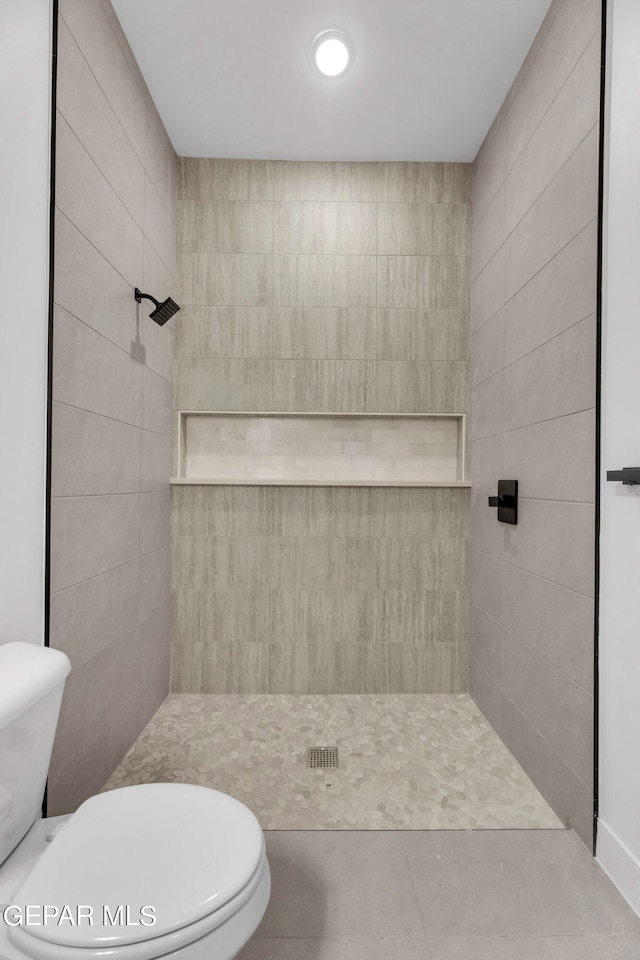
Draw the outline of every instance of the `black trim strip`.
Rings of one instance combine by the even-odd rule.
[[[50,646],[50,591],[51,573],[50,566],[52,457],[53,355],[55,256],[56,167],[57,99],[58,12],[58,0],[53,0],[52,15],[51,122],[50,167],[49,245],[49,293],[48,316],[47,371],[46,455],[45,496],[45,560],[44,583],[44,645]]]
[[[56,200],[56,153],[57,107],[58,7],[58,0],[53,0],[52,11],[51,109],[50,165],[49,236],[49,270],[47,356],[47,388],[45,478],[44,596],[44,646],[50,646],[50,598],[51,566],[50,562],[51,532],[52,447],[53,370],[54,294],[55,268],[55,222]],[[47,787],[46,785],[43,801],[43,817],[47,816]]]
[[[596,393],[595,416],[595,534],[594,585],[594,736],[593,769],[594,790],[593,805],[593,854],[596,855],[599,803],[599,632],[600,546],[601,499],[600,486],[601,463],[602,365],[602,305],[604,224],[604,191],[605,149],[607,38],[607,19],[608,11],[607,0],[602,0],[601,55],[599,130],[598,237],[597,266],[596,345]]]

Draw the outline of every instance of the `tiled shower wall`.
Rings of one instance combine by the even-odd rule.
[[[601,0],[554,0],[521,70],[475,161],[473,195],[473,268],[471,329],[472,449],[470,684],[475,700],[564,822],[575,828],[587,845],[591,843],[593,774],[594,510],[598,165]],[[499,477],[518,479],[520,498],[518,526],[500,525],[485,499],[496,492]]]
[[[358,412],[466,412],[468,403],[468,370],[470,235],[470,166],[465,164],[321,163],[180,159],[179,164],[178,262],[183,309],[176,319],[175,407],[194,410]],[[468,489],[191,486],[173,488],[174,608],[172,690],[186,692],[443,692],[467,689],[467,591]]]
[[[136,285],[160,298],[175,294],[175,155],[108,0],[60,0],[58,76],[55,278],[51,580],[51,645],[67,652],[74,668],[67,684],[49,778],[49,814],[70,811],[101,786],[168,692],[170,625],[170,497],[173,331],[169,325],[160,329],[134,301],[133,290]]]

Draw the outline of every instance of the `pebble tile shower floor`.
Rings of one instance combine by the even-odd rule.
[[[205,785],[237,797],[255,812],[264,830],[437,830],[562,828],[561,822],[467,695],[181,695],[168,697],[105,785],[104,790],[147,782],[186,782]],[[308,769],[306,762],[308,747],[339,746],[339,769]]]

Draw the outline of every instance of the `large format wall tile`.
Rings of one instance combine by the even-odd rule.
[[[470,203],[471,183],[471,165],[451,163],[382,162],[377,165],[378,169],[378,201],[383,202],[418,203]]]
[[[598,121],[601,46],[599,34],[594,37],[511,170],[507,182],[507,234],[512,231],[564,164]]]
[[[505,363],[511,364],[588,316],[595,314],[597,290],[597,222],[595,218],[571,241],[505,305],[505,334],[504,351]]]
[[[383,255],[393,255],[440,256],[444,255],[465,256],[470,255],[470,204],[436,204],[396,203],[378,203],[377,252]]]
[[[503,243],[492,258],[487,262],[481,273],[476,276],[471,285],[471,334],[475,333],[482,325],[499,311],[505,303],[505,275],[504,271],[505,257],[505,244]]]
[[[263,306],[272,303],[273,272],[271,258],[264,254],[192,253],[186,251],[179,254],[178,267],[181,286],[181,298],[185,304],[202,305],[234,305]]]
[[[506,631],[502,654],[502,686],[504,693],[561,756],[587,786],[592,786],[593,762],[593,698],[582,688],[569,679],[554,666]]]
[[[504,427],[506,431],[534,423],[561,417],[593,408],[595,404],[596,336],[595,317],[589,317],[504,370],[504,394],[505,398]]]
[[[287,201],[314,201],[371,202],[377,199],[378,164],[373,163],[322,162],[310,163],[294,161],[288,162],[275,163],[273,195],[276,200]]]
[[[137,305],[130,285],[65,215],[56,208],[55,225],[55,300],[57,305],[124,350],[129,352],[137,334]]]
[[[171,589],[171,546],[167,546],[140,558],[140,619],[143,620],[159,608],[166,605]]]
[[[138,720],[138,702],[141,688],[139,688],[119,709],[115,711],[94,738],[79,755],[75,757],[56,780],[50,779],[47,790],[48,811],[73,812],[85,800],[99,792],[105,782],[105,771],[113,771],[136,739],[140,728]]]
[[[474,212],[473,249],[474,276],[471,311],[472,447],[470,686],[473,697],[562,820],[577,831],[587,846],[592,844],[592,769],[593,753],[595,490],[598,214],[601,6],[598,0],[553,0],[538,34],[480,152],[474,168],[474,197],[482,209]],[[485,498],[496,494],[499,478],[518,479],[520,500],[517,526],[500,524]]]
[[[51,645],[64,651],[70,658],[73,670],[77,670],[108,646],[130,631],[138,623],[139,569],[136,561],[121,565],[93,578],[86,580],[56,594],[51,598]]]
[[[272,201],[274,196],[274,165],[271,161],[251,160],[208,159],[179,158],[178,167],[178,195],[180,200],[237,200]]]
[[[474,387],[471,392],[472,399],[471,412],[470,435],[472,442],[481,439],[501,434],[503,430],[504,419],[503,415],[504,401],[504,372],[501,371]]]
[[[376,306],[375,280],[376,270],[376,258],[372,256],[302,255],[276,255],[274,259],[274,303],[281,306],[362,307]]]
[[[461,539],[431,539],[412,538],[408,539],[377,539],[374,544],[375,555],[374,580],[377,589],[409,590],[416,591],[423,589],[448,590],[464,589],[467,581],[467,556],[466,541]]]
[[[58,59],[57,96],[62,115],[108,182],[140,227],[143,225],[144,207],[144,168],[134,148],[65,23],[61,19],[58,37]]]
[[[59,402],[140,427],[141,408],[142,370],[141,364],[127,353],[106,340],[87,326],[58,307],[55,311],[56,346],[53,367],[53,386],[54,398]]]
[[[139,626],[135,628],[108,647],[68,678],[59,718],[50,771],[51,780],[56,781],[68,764],[68,757],[78,756],[96,736],[115,711],[134,695],[139,684]],[[82,725],[77,722],[78,716],[85,717]]]
[[[151,245],[171,275],[175,275],[176,251],[176,230],[175,215],[168,210],[159,192],[150,176],[146,174],[144,188],[144,230],[146,242]]]
[[[51,588],[54,593],[133,560],[138,556],[139,542],[139,497],[135,495],[59,498],[53,499],[51,522]]]
[[[56,402],[53,407],[52,424],[52,497],[63,496],[136,493],[140,488],[140,430],[135,426],[107,417],[99,416],[74,407]]]
[[[281,254],[372,255],[376,255],[376,205],[371,203],[346,202],[302,202],[282,201],[276,203],[274,209],[274,253]]]
[[[84,235],[91,238],[93,244],[109,262],[132,286],[136,284],[142,272],[143,235],[142,230],[86,150],[81,141],[66,123],[63,116],[59,114],[57,126],[56,145],[57,156],[56,201],[58,207]]]
[[[57,102],[58,112],[53,354],[52,493],[50,644],[67,652],[74,667],[59,726],[49,784],[49,815],[72,812],[85,798],[98,791],[169,690],[170,612],[170,477],[171,473],[173,321],[161,328],[149,318],[149,303],[135,304],[134,285],[159,297],[179,298],[175,280],[176,158],[109,0],[63,0],[60,4]]]
[[[593,692],[593,656],[594,604],[593,600],[548,580],[506,563],[502,573],[502,590],[503,594],[502,621],[505,627],[590,693]]]
[[[178,222],[178,245],[182,253],[197,252],[239,254],[260,254],[273,252],[274,220],[273,204],[269,202],[241,200],[196,200],[182,200],[180,207],[180,218]]]
[[[176,359],[175,368],[176,381],[175,390],[176,409],[186,410],[235,410],[252,409],[262,413],[272,409],[272,375],[273,365],[271,361],[258,359],[250,360],[236,359],[232,360],[204,359],[194,358]]]
[[[502,105],[474,161],[472,189],[472,222],[474,226],[481,218],[505,181],[507,173],[507,115],[506,104]]]
[[[598,125],[587,136],[506,240],[505,291],[508,299],[516,293],[590,222],[597,216],[598,202]]]
[[[146,99],[141,94],[134,76],[101,5],[100,0],[64,0],[60,5],[60,14],[81,51],[126,134],[139,156],[143,157],[146,109]]]
[[[503,369],[504,365],[504,311],[500,310],[497,314],[481,326],[471,337],[470,352],[470,382],[472,387],[483,382]]]
[[[464,412],[468,406],[467,362],[446,361],[379,361],[375,366],[376,380],[368,408],[375,412],[404,413],[441,413]]]
[[[319,642],[373,642],[375,631],[371,594],[365,590],[327,589],[288,590],[283,589],[271,591],[269,599],[270,614],[269,637],[275,642]]]
[[[372,308],[344,307],[315,307],[275,307],[272,312],[273,354],[275,358],[304,359],[362,360],[376,358],[376,310]]]
[[[376,333],[377,355],[378,360],[452,360],[467,361],[469,357],[469,309],[438,309],[386,308],[377,310],[377,329]]]
[[[402,689],[406,692],[438,693],[465,691],[467,683],[467,645],[452,643],[418,645],[320,641],[315,643],[249,643],[173,644],[172,690],[177,693],[186,692],[229,694],[238,693],[384,693]]]
[[[589,848],[593,842],[593,789],[585,784],[571,768],[564,757],[556,751],[546,739],[513,703],[508,697],[501,693],[501,736],[505,743],[566,825],[574,830]],[[592,735],[592,724],[588,723],[586,729],[581,732],[581,736],[590,739]]]
[[[601,6],[598,0],[565,0],[554,4],[559,9],[537,53],[535,61],[513,94],[509,96],[509,170],[513,165],[559,93],[594,36],[600,30]],[[576,99],[566,105],[565,124],[570,122],[569,114],[578,109]],[[596,100],[600,91],[592,91],[592,95]]]
[[[273,364],[273,384],[272,409],[282,412],[301,412],[305,411],[324,412],[350,412],[357,413],[378,408],[374,400],[374,363],[369,361],[277,360]]]
[[[383,307],[433,308],[467,308],[469,300],[469,281],[470,261],[468,257],[452,256],[379,256],[378,261],[378,306]]]
[[[273,311],[267,307],[215,306],[182,306],[179,320],[176,327],[175,354],[176,359],[189,357],[198,358],[263,358],[271,356],[272,324]]]
[[[351,413],[468,412],[470,224],[470,166],[463,164],[306,163],[183,159],[179,160],[180,206],[178,244],[184,307],[176,318],[175,408],[179,409]],[[214,692],[326,692],[467,690],[467,580],[468,490],[305,487],[184,486],[173,489],[173,689]]]
[[[468,615],[466,590],[429,590],[376,590],[373,611],[375,637],[378,642],[415,644],[417,640],[424,643],[466,643],[468,634]]]
[[[547,500],[521,500],[519,504],[518,529],[512,532],[505,532],[504,559],[520,568],[544,577],[591,598],[594,592],[594,508],[592,504]]]
[[[474,226],[473,231],[472,277],[474,281],[494,256],[502,245],[506,235],[506,220],[507,186],[504,182],[494,197],[490,202],[482,216]]]
[[[571,500],[593,502],[595,495],[595,460],[592,455],[595,448],[595,410],[590,410],[560,417],[511,431],[504,436],[504,476],[520,476],[519,496],[529,499]]]

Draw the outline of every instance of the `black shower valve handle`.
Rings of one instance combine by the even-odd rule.
[[[497,508],[497,519],[501,522],[514,525],[517,524],[518,504],[518,480],[498,480],[498,492],[497,496],[488,496],[488,507]]]
[[[515,497],[510,495],[499,495],[497,496],[492,496],[488,497],[488,503],[490,507],[513,507],[515,503]]]

